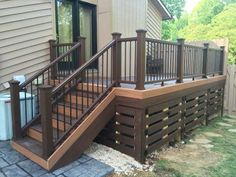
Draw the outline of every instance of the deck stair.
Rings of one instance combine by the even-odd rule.
[[[145,90],[145,85],[159,83],[163,86],[168,80],[177,83],[183,83],[185,79],[190,78],[194,80],[199,77],[206,79],[210,76],[223,75],[224,49],[209,49],[209,46],[201,47],[185,45],[183,40],[179,40],[178,43],[146,38],[144,30],[137,30],[137,37],[121,38],[121,34],[114,32],[112,41],[89,59],[85,60],[85,39],[81,38],[78,43],[68,44],[58,44],[54,41],[50,41],[51,62],[41,70],[20,85],[18,81],[12,81],[10,84],[13,127],[13,134],[12,147],[47,170],[53,170],[63,166],[79,158],[85,150],[108,124],[113,121],[115,127],[121,127],[116,130],[113,126],[108,127],[116,131],[111,135],[116,137],[110,144],[135,158],[143,163],[147,154],[149,145],[154,148],[156,143],[146,144],[147,134],[145,123],[148,117],[152,117],[152,127],[158,127],[157,135],[159,132],[160,113],[163,116],[170,116],[167,110],[172,109],[167,99],[169,93],[162,89],[158,90],[156,86],[149,90]],[[153,109],[159,109],[156,98],[158,94],[162,98],[163,93],[166,107],[160,110],[154,110],[147,116],[149,107]],[[185,100],[178,97],[173,103],[178,111]],[[114,89],[114,87],[120,87],[126,84],[135,86],[135,91],[130,89]],[[60,53],[65,46],[69,47],[67,51]],[[180,119],[176,121],[178,115],[173,119],[180,125]],[[20,95],[24,101],[25,105],[19,100]],[[123,140],[129,144],[122,145]],[[178,84],[182,89],[184,84]],[[173,87],[166,87],[173,91]],[[24,114],[20,111],[25,108]],[[116,97],[118,90],[120,95]],[[198,98],[192,103],[198,102]],[[182,127],[178,127],[179,133]],[[193,111],[198,108],[194,106]],[[178,91],[178,95],[183,92]],[[21,125],[22,121],[26,124]],[[197,85],[196,81],[193,86]],[[215,94],[219,94],[217,90]],[[129,97],[137,97],[132,99]]]
[[[82,53],[83,43],[81,42],[72,46],[66,53],[59,56],[55,59],[47,66],[33,76],[21,85],[15,81],[11,82],[12,105],[19,105],[13,115],[14,127],[12,147],[47,170],[53,170],[63,166],[74,160],[76,160],[92,142],[115,114],[115,110],[114,99],[115,95],[112,89],[115,84],[112,71],[108,69],[112,67],[112,50],[114,50],[116,44],[116,40],[112,40],[111,42],[89,60],[76,69],[72,65],[68,65],[67,72],[61,72],[59,63],[71,57],[78,57],[74,52],[79,50]],[[27,123],[23,128],[19,122],[20,107],[18,98],[21,91],[25,95],[29,94],[34,95],[34,99],[30,100],[26,112],[27,116],[23,118]],[[100,71],[95,66],[99,63],[106,63],[106,67],[102,67]],[[85,56],[80,54],[80,58]],[[32,118],[28,122],[28,117]]]

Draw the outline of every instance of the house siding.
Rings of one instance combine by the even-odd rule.
[[[161,29],[162,19],[161,15],[158,10],[155,4],[156,2],[153,0],[148,0],[147,19],[146,17],[147,25],[147,37],[156,39],[160,39],[161,37]]]
[[[121,32],[123,37],[127,37],[136,36],[136,32],[134,32],[138,29],[145,29],[146,27],[146,19],[147,1],[145,0],[138,0],[132,1],[128,0],[113,0],[112,9],[112,32]]]
[[[4,89],[3,88],[3,83],[7,82],[12,79],[13,75],[25,75],[28,77],[46,65],[49,61],[49,47],[48,40],[53,39],[54,29],[54,0],[23,0],[25,1],[17,0],[0,0],[0,44],[0,90]]]

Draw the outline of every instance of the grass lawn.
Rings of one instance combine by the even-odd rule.
[[[132,176],[141,177],[206,177],[236,177],[236,118],[224,117],[222,118],[216,118],[210,122],[209,126],[202,126],[192,132],[188,139],[186,140],[186,144],[181,146],[177,148],[169,148],[161,152],[158,159],[154,159],[154,170],[151,172],[137,172]]]

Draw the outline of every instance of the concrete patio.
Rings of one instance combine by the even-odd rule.
[[[0,141],[0,177],[103,177],[113,172],[114,170],[113,168],[88,156],[84,155],[78,160],[70,164],[51,173],[49,173],[45,170],[30,160],[27,159],[23,156],[17,152],[12,149],[10,145],[10,142],[6,141]]]

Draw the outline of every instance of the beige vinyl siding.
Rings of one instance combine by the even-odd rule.
[[[145,0],[112,0],[112,28],[112,32],[121,32],[123,37],[127,37],[136,36],[136,30],[139,29],[146,29],[146,19],[147,1]]]
[[[146,21],[147,19],[147,37],[156,39],[160,39],[161,37],[161,27],[162,19],[160,14],[157,8],[156,9],[155,1],[153,0],[148,0],[148,5],[147,16]]]
[[[25,75],[28,77],[46,65],[49,61],[49,49],[48,40],[53,39],[54,27],[54,21],[53,17],[54,11],[54,0],[23,0],[0,0],[0,68],[0,90],[4,89],[3,88],[2,84],[12,79],[13,75]]]

